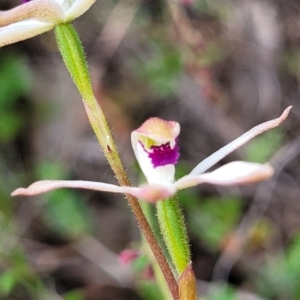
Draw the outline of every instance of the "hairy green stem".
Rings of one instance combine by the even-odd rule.
[[[188,238],[184,217],[178,200],[176,197],[172,197],[172,198],[160,201],[156,204],[157,210],[157,215],[162,235],[165,242],[171,258],[179,277],[181,275],[190,263],[190,254]]]
[[[55,34],[58,46],[64,62],[72,78],[82,97],[84,105],[88,118],[103,151],[118,181],[121,186],[129,186],[131,185],[121,162],[115,143],[103,112],[94,95],[92,87],[90,75],[86,61],[84,51],[79,36],[71,24],[60,24],[55,27]],[[168,263],[156,239],[137,199],[130,195],[126,195],[127,199],[136,218],[139,226],[159,265],[165,278],[174,299],[178,300],[178,288],[177,283]]]
[[[149,246],[146,242],[144,238],[143,240],[143,246],[146,250],[148,254],[149,259],[150,259],[154,274],[155,279],[158,286],[159,286],[160,290],[164,296],[164,300],[168,300],[172,299],[172,296],[169,289],[166,281],[160,269],[158,264],[150,250]],[[153,205],[146,202],[141,202],[141,206],[146,217],[160,245],[162,241],[162,237],[158,229],[159,229],[157,219],[154,213],[155,208]],[[166,254],[167,250],[163,246],[165,245],[161,245],[164,252],[165,257],[167,257]]]

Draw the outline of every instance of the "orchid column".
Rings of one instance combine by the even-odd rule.
[[[32,37],[52,29],[54,29],[58,46],[64,62],[73,80],[81,95],[88,118],[98,140],[103,152],[107,159],[121,186],[130,186],[130,182],[127,176],[119,157],[117,149],[104,114],[95,97],[92,86],[90,75],[85,57],[84,51],[79,36],[70,22],[74,19],[80,16],[89,9],[96,0],[25,0],[24,4],[10,10],[0,12],[0,47]],[[158,263],[167,282],[174,299],[178,299],[178,290],[176,281],[173,274],[141,208],[139,203],[135,197],[129,194],[125,194],[145,238],[153,252],[154,256]]]

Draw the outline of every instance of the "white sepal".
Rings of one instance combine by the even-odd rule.
[[[211,172],[204,173],[199,175],[194,175],[190,174],[183,177],[177,181],[174,185],[176,189],[183,189],[203,183],[207,183],[219,185],[233,185],[246,184],[253,183],[268,179],[272,176],[273,172],[273,168],[268,164],[263,164],[246,162],[242,161],[236,161],[227,164]]]
[[[111,184],[99,182],[86,181],[56,180],[41,180],[43,181],[38,181],[32,184],[26,188],[19,188],[10,194],[13,196],[32,196],[37,195],[58,189],[63,188],[74,188],[108,192],[117,193],[130,194],[138,198],[138,199],[153,203],[159,200],[168,198],[173,195],[176,191],[172,185],[167,186],[159,185],[146,185],[139,187],[135,187],[119,186]]]
[[[10,10],[4,11],[0,11],[0,47],[7,45],[30,38],[50,30],[54,28],[57,24],[69,22],[85,13],[95,2],[97,0],[34,0],[18,6]]]
[[[35,20],[24,20],[26,21],[22,21],[12,24],[8,25],[4,27],[0,27],[0,47],[14,43],[20,41],[30,38],[50,30],[55,26],[53,24],[39,21]]]
[[[200,163],[191,171],[190,175],[197,175],[203,173],[222,159],[252,139],[260,134],[278,126],[286,119],[292,107],[293,106],[289,106],[289,107],[285,109],[281,116],[275,119],[265,122],[254,127],[250,130],[217,151],[204,160]]]

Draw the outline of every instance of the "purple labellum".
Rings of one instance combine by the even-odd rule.
[[[22,3],[26,3],[31,1],[30,0],[22,0]]]
[[[177,144],[177,140],[176,138],[176,143],[173,149],[172,147],[171,149],[170,142],[168,142],[159,146],[152,146],[150,147],[150,151],[147,151],[142,143],[141,143],[144,149],[148,154],[148,156],[151,160],[152,164],[154,168],[169,165],[169,164],[174,165],[176,164],[180,156],[179,151],[179,147]]]

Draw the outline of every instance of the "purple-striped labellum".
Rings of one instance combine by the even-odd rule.
[[[179,152],[179,148],[177,144],[178,140],[179,139],[175,139],[176,143],[174,147],[173,148],[170,146],[170,142],[157,146],[152,146],[150,147],[150,151],[147,151],[142,143],[143,142],[140,142],[144,149],[148,154],[148,156],[151,160],[154,168],[161,166],[165,166],[170,164],[174,165],[176,164],[178,160],[180,155]]]

